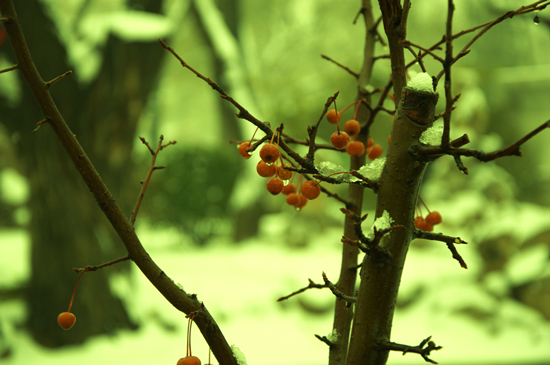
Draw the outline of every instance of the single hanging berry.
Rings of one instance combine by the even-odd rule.
[[[272,164],[273,163],[278,159],[280,154],[279,151],[278,147],[273,144],[266,144],[268,145],[264,145],[260,151],[260,156],[263,161],[268,164]]]
[[[349,141],[349,135],[345,132],[339,132],[337,131],[332,134],[330,139],[332,144],[335,148],[340,149],[345,148]]]
[[[177,365],[201,365],[201,363],[200,359],[194,356],[188,356],[184,358],[180,358],[177,363]]]
[[[376,144],[369,149],[368,150],[367,155],[370,160],[374,160],[379,157],[383,154],[383,149],[380,145]]]
[[[63,329],[68,330],[73,327],[76,321],[76,317],[73,313],[67,312],[64,312],[60,313],[57,320],[59,325],[63,328]]]
[[[355,141],[349,143],[346,148],[346,152],[351,156],[357,157],[363,155],[364,151],[365,151],[365,147],[363,143],[359,141]]]
[[[238,148],[239,152],[243,158],[248,159],[251,157],[251,154],[246,150],[253,145],[249,142],[242,142],[239,146]]]
[[[337,124],[341,119],[341,114],[334,109],[332,109],[328,111],[326,115],[328,121],[332,124]]]
[[[440,213],[436,211],[432,211],[426,216],[425,220],[429,225],[434,226],[441,223],[442,222],[442,218]]]
[[[313,200],[317,198],[320,195],[321,191],[319,184],[319,183],[312,180],[308,180],[301,185],[301,189],[300,190],[302,195],[309,200]]]
[[[287,183],[289,184],[285,185],[282,191],[282,194],[287,195],[291,194],[292,193],[296,193],[296,186],[292,183]]]
[[[268,180],[266,185],[267,189],[272,195],[276,195],[280,194],[283,190],[284,186],[284,184],[282,180],[276,177],[274,177]]]
[[[85,268],[79,275],[75,284],[69,307],[67,312],[63,312],[59,314],[57,319],[58,323],[63,329],[68,330],[73,327],[76,321],[76,317],[71,311],[78,283],[83,273],[87,271]]]
[[[267,178],[267,177],[271,177],[275,175],[277,169],[274,164],[268,165],[262,160],[261,159],[257,165],[257,173],[261,176]]]
[[[344,125],[344,130],[349,136],[354,137],[359,133],[360,129],[361,129],[360,124],[357,120],[355,120],[351,119],[353,120],[348,120]]]
[[[297,211],[299,211],[307,204],[308,200],[306,197],[301,194],[298,195],[299,200],[300,201],[296,204],[294,206]]]

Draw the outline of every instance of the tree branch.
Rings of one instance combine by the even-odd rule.
[[[439,350],[443,347],[439,346],[436,346],[434,342],[430,340],[432,336],[430,336],[423,340],[419,345],[415,346],[410,346],[396,343],[392,342],[387,342],[380,345],[382,347],[388,350],[393,351],[399,351],[403,353],[404,356],[407,353],[415,353],[420,354],[425,361],[434,364],[438,363],[428,358],[429,353],[434,350]]]
[[[53,129],[79,173],[90,190],[101,209],[110,222],[124,244],[130,257],[149,280],[166,299],[177,309],[185,313],[197,312],[196,323],[212,351],[220,363],[238,365],[231,349],[216,323],[209,313],[197,299],[195,295],[190,295],[178,287],[174,282],[152,259],[142,245],[138,238],[132,225],[123,213],[110,192],[60,113],[33,61],[11,0],[0,0],[0,11],[4,17],[6,30],[10,38],[19,69],[25,78],[44,114],[46,119]]]

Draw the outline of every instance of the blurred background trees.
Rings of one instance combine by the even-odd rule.
[[[130,213],[148,165],[148,152],[138,141],[137,134],[154,143],[160,134],[179,143],[161,154],[160,163],[169,167],[155,174],[136,224],[137,228],[173,232],[177,247],[206,246],[221,238],[234,244],[261,234],[267,218],[278,223],[271,230],[281,236],[281,245],[300,247],[315,245],[308,232],[341,226],[337,201],[322,199],[298,214],[264,191],[264,181],[255,174],[253,163],[245,163],[227,141],[250,138],[254,128],[234,117],[234,111],[211,90],[164,53],[156,41],[162,36],[190,64],[217,82],[258,117],[274,124],[285,123],[285,133],[305,139],[307,125],[315,122],[327,97],[340,89],[339,105],[350,103],[356,92],[354,79],[319,56],[323,53],[355,70],[360,66],[365,29],[352,24],[359,2],[230,0],[115,1],[93,0],[23,0],[16,5],[34,61],[44,77],[51,79],[72,68],[74,74],[50,88],[62,113],[118,201]],[[23,269],[15,281],[0,281],[4,293],[25,298],[28,328],[37,342],[49,347],[84,341],[88,337],[122,328],[135,328],[138,319],[130,318],[118,296],[110,291],[109,274],[127,269],[128,263],[82,277],[75,305],[83,313],[69,336],[49,321],[67,307],[76,277],[70,269],[103,262],[122,256],[125,252],[47,125],[31,133],[43,116],[18,72],[0,74],[0,177],[1,186],[0,225],[4,232],[18,232],[26,239],[1,243],[7,258],[16,245],[30,244],[28,271]],[[550,173],[548,136],[544,133],[521,148],[525,157],[500,159],[488,166],[472,160],[465,161],[471,175],[461,176],[450,159],[441,159],[430,166],[421,195],[446,216],[447,229],[467,240],[477,250],[477,279],[480,289],[496,302],[510,297],[550,318],[550,274],[544,268],[550,253],[550,223],[548,219]],[[469,133],[473,148],[492,150],[514,141],[548,118],[550,64],[548,15],[542,12],[537,26],[530,15],[509,20],[489,31],[454,69],[455,91],[463,94],[453,115],[453,136]],[[413,2],[407,38],[423,45],[436,43],[443,33],[445,2]],[[455,29],[466,29],[523,5],[520,1],[468,1],[457,3]],[[466,303],[451,310],[493,324],[499,316],[491,305],[481,309]],[[425,283],[399,297],[402,308],[427,298],[429,283]],[[381,59],[376,64],[372,87],[382,86],[387,81],[389,60]],[[384,141],[391,130],[389,117],[372,127],[373,139]],[[0,70],[14,63],[8,39],[0,47]],[[329,152],[318,157],[345,165],[345,159]],[[427,72],[436,73],[441,66],[426,59]],[[431,243],[414,243],[412,250],[429,250]],[[323,124],[319,137],[328,139],[332,130]],[[366,210],[374,207],[374,196],[366,194]],[[377,54],[384,54],[383,46],[377,45]]]

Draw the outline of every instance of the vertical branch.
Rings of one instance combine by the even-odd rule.
[[[394,90],[395,105],[399,105],[401,98],[401,90],[406,84],[406,76],[405,59],[402,42],[406,37],[406,19],[403,18],[403,9],[399,0],[379,0],[380,10],[381,8],[384,27],[388,40],[392,71],[392,78]],[[410,3],[407,0],[405,6]]]
[[[446,104],[444,116],[444,127],[441,145],[443,149],[448,149],[450,140],[450,124],[453,100],[451,85],[451,68],[453,61],[453,50],[452,41],[453,37],[452,32],[452,22],[454,10],[454,5],[452,0],[448,0],[448,10],[446,28],[446,34],[445,39],[446,47],[444,67],[445,75],[445,82],[444,84],[446,100]]]
[[[365,99],[370,104],[371,98],[365,87],[370,83],[374,61],[374,55],[376,28],[373,16],[371,0],[362,0],[362,6],[361,10],[364,19],[366,31],[363,66],[357,78],[358,90],[357,100]],[[335,345],[330,347],[329,360],[329,365],[342,365],[346,362],[353,311],[344,301],[336,300],[333,325],[333,329],[337,334]],[[358,248],[352,245],[344,244],[342,248],[342,257],[340,275],[336,286],[338,290],[346,295],[354,295],[357,273]],[[348,199],[350,203],[346,208],[361,216],[364,189],[361,185],[350,184],[348,190]],[[354,221],[350,214],[346,214],[344,229],[344,236],[351,239],[357,239],[354,228]],[[357,119],[361,125],[365,126],[369,119],[371,112],[365,105],[361,104],[358,112]],[[361,157],[350,157],[350,170],[356,170],[365,164],[366,156],[364,153]],[[363,142],[366,146],[369,132],[368,127],[363,127],[356,140]]]

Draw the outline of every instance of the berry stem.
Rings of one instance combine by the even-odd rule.
[[[357,119],[359,108],[361,104],[360,105],[360,100],[359,100],[355,102],[356,106],[356,109],[355,110],[353,119],[356,120],[357,120]]]
[[[249,142],[250,146],[251,145],[254,139],[255,135],[259,128],[257,127],[254,133],[253,134],[253,135],[250,141]]]
[[[83,273],[87,271],[85,268],[79,275],[77,279],[76,283],[74,287],[73,292],[70,303],[68,310],[69,314],[71,311],[71,307],[72,309],[73,302],[75,295],[76,289],[79,281]]]
[[[428,213],[432,213],[431,212],[425,203],[420,194],[419,193],[418,197],[426,209],[427,209]]]

